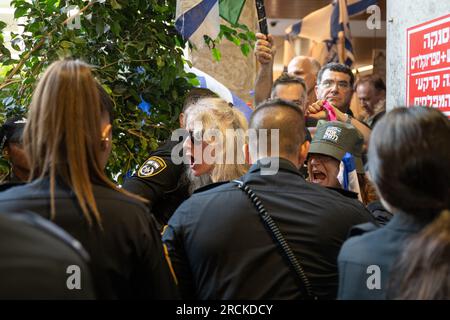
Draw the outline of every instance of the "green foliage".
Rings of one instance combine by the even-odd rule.
[[[206,44],[208,45],[212,52],[213,59],[220,62],[221,56],[220,51],[215,46],[225,38],[233,43],[240,48],[244,56],[248,56],[256,40],[255,34],[249,30],[249,28],[245,25],[237,23],[238,24],[228,26],[226,25],[220,25],[220,31],[217,39],[213,39],[205,35],[204,38]]]
[[[177,124],[177,119],[185,92],[191,85],[185,78],[183,68],[182,49],[176,44],[183,43],[182,39],[178,36],[172,22],[175,1],[139,0],[115,0],[91,4],[85,1],[70,1],[70,5],[77,5],[85,10],[80,18],[80,28],[71,29],[63,22],[68,18],[64,11],[67,2],[58,0],[28,2],[23,0],[15,0],[10,3],[15,7],[15,18],[26,17],[28,22],[22,35],[12,33],[12,47],[17,50],[22,45],[25,49],[18,59],[14,59],[2,41],[0,48],[2,54],[0,61],[3,66],[18,66],[22,60],[24,64],[17,70],[11,69],[3,76],[3,85],[10,84],[2,89],[0,96],[3,109],[7,116],[24,113],[30,102],[32,92],[39,76],[51,62],[66,57],[79,58],[93,65],[96,76],[113,98],[115,103],[114,146],[107,171],[121,183],[123,174],[133,169],[147,157],[149,152],[156,147],[158,142],[168,137],[170,132]],[[138,108],[142,98],[152,106],[150,116]]]
[[[2,120],[14,114],[25,114],[31,99],[32,93],[38,79],[47,66],[58,59],[69,57],[82,59],[92,65],[96,76],[114,100],[115,105],[114,138],[114,146],[107,170],[111,177],[120,183],[127,172],[132,171],[147,158],[149,152],[157,147],[158,143],[169,137],[170,132],[178,126],[178,117],[185,94],[189,88],[198,84],[194,75],[185,73],[183,67],[182,48],[185,43],[174,28],[175,0],[112,0],[100,1],[70,0],[12,0],[11,4],[15,9],[14,17],[25,19],[23,34],[11,33],[11,45],[13,49],[21,52],[18,57],[6,46],[1,32],[5,27],[5,23],[0,22],[0,112]],[[249,54],[247,40],[255,36],[243,25],[238,27],[245,32],[240,32],[228,27],[214,43],[211,48],[224,36],[240,46],[243,53]],[[67,3],[78,6],[82,12],[79,18],[79,27],[76,19],[67,22]],[[151,105],[149,115],[138,107],[143,99]],[[220,52],[213,50],[214,56],[220,60]],[[242,49],[245,44],[247,49]]]

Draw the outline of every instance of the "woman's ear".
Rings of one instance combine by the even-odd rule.
[[[106,149],[110,141],[112,134],[112,125],[110,124],[108,124],[103,128],[102,133],[101,140],[102,144],[102,148]]]
[[[179,115],[179,122],[180,128],[184,128],[185,126],[185,115],[182,111]]]
[[[103,129],[102,132],[102,140],[110,141],[109,140],[112,133],[112,126],[111,124],[107,124]]]

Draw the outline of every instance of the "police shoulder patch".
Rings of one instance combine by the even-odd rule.
[[[161,158],[156,156],[152,156],[139,168],[138,173],[138,177],[144,178],[148,178],[149,177],[154,176],[162,172],[167,166],[166,162]]]

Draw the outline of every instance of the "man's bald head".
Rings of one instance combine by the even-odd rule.
[[[316,101],[314,90],[317,78],[317,74],[320,69],[320,63],[312,57],[304,56],[297,56],[292,59],[288,65],[287,72],[292,75],[302,78],[306,82],[308,97],[310,101],[307,102],[310,104]]]
[[[304,115],[301,109],[294,103],[280,99],[272,99],[264,102],[258,106],[251,116],[249,128],[256,130],[259,144],[260,137],[258,133],[260,129],[267,129],[267,140],[270,145],[271,138],[271,130],[275,129],[279,129],[279,153],[281,157],[289,158],[296,157],[298,154],[299,147],[303,144],[305,137],[305,130]],[[267,150],[270,156],[271,147],[269,144]],[[258,159],[257,155],[252,154],[252,159]],[[250,150],[258,150],[254,144]]]
[[[311,62],[310,58],[307,56],[295,56],[289,63],[287,68],[287,72],[292,75],[301,76],[307,73],[313,73],[313,69],[314,67]]]

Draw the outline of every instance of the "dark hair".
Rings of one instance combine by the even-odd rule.
[[[357,87],[362,84],[367,83],[371,84],[378,92],[385,91],[386,91],[386,87],[384,82],[382,78],[376,75],[367,75],[369,76],[364,76],[360,78],[356,81],[355,88],[354,87],[355,91]]]
[[[192,88],[187,94],[183,104],[182,112],[184,113],[188,107],[194,104],[199,100],[205,98],[219,98],[219,96],[215,93],[209,89],[205,88]]]
[[[417,219],[430,219],[444,209],[448,208],[449,200],[450,166],[450,148],[447,147],[450,134],[450,127],[449,120],[439,111],[433,108],[419,107],[411,108],[398,108],[385,115],[377,124],[372,132],[369,147],[369,157],[368,164],[371,177],[383,198],[392,206],[413,216]]]
[[[402,252],[398,260],[393,265],[388,284],[387,293],[387,299],[416,300],[450,300],[450,210],[443,210],[437,218],[416,235],[408,239],[406,247]]]
[[[353,87],[355,81],[355,77],[351,69],[347,66],[343,64],[333,62],[325,65],[321,68],[318,74],[317,79],[317,84],[320,84],[322,79],[323,73],[327,70],[348,74],[350,78],[350,86]]]
[[[296,104],[287,100],[276,98],[274,99],[268,99],[262,102],[258,105],[257,105],[256,109],[252,114],[250,120],[250,125],[251,125],[252,120],[258,112],[265,108],[274,107],[285,107],[293,110],[303,117],[304,117],[303,111],[301,109],[300,110]]]
[[[273,99],[267,100],[258,105],[256,109],[252,114],[249,123],[249,128],[258,130],[259,129],[268,129],[269,133],[273,129],[279,129],[279,148],[280,154],[284,153],[292,155],[297,152],[298,148],[305,141],[305,128],[304,113],[295,103],[277,98]],[[289,116],[279,117],[273,117],[272,113],[283,114],[289,112]],[[271,115],[267,117],[266,113],[271,113]],[[269,136],[268,143],[271,140]]]
[[[15,143],[22,144],[22,137],[24,128],[26,123],[26,119],[20,116],[14,116],[14,117],[7,119],[4,124],[0,128],[0,151],[9,143]]]
[[[285,72],[281,74],[281,76],[276,79],[272,87],[272,92],[276,87],[277,85],[282,84],[300,84],[304,89],[306,92],[306,85],[304,79],[301,78],[297,76],[288,74],[288,73]]]
[[[297,76],[288,74],[289,73],[282,73],[282,75],[278,78],[277,78],[272,87],[271,93],[271,97],[274,97],[275,92],[278,85],[293,85],[291,84],[301,85],[304,90],[303,90],[302,94],[302,98],[306,103],[307,97],[307,90],[305,80]]]

